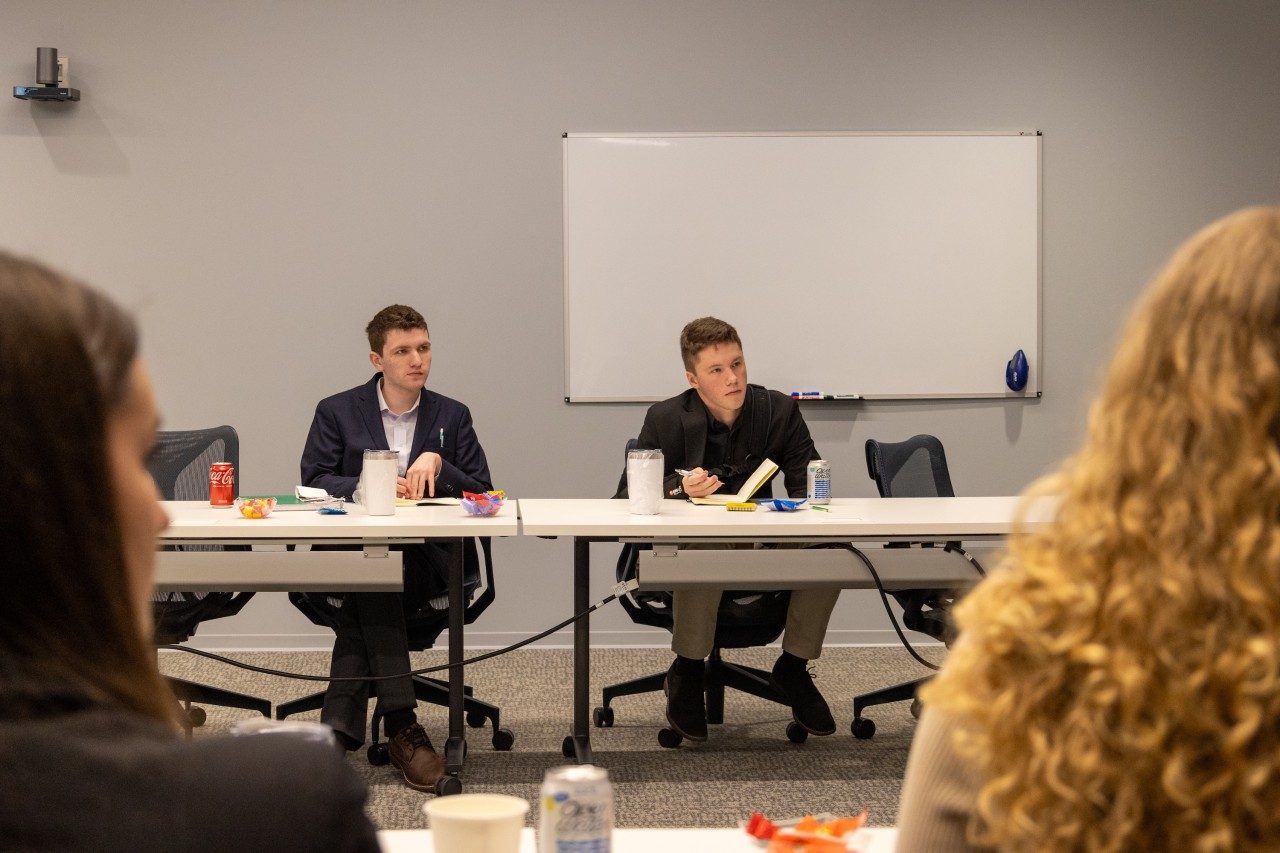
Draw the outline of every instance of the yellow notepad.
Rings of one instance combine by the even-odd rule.
[[[736,494],[715,493],[706,497],[696,498],[689,498],[694,504],[722,506],[731,503],[740,503],[748,501],[779,469],[773,461],[765,459]]]

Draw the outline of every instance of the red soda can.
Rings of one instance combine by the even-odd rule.
[[[231,506],[233,502],[234,488],[234,464],[223,462],[211,464],[209,476],[209,486],[210,502],[211,506],[224,507]]]

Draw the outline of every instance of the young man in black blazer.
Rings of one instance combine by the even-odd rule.
[[[424,316],[408,306],[392,305],[377,313],[366,328],[370,347],[369,360],[378,372],[366,383],[319,402],[301,459],[301,482],[350,500],[357,486],[366,448],[399,451],[397,497],[460,496],[463,491],[481,492],[493,488],[490,472],[467,406],[425,388],[433,357],[429,332]],[[380,676],[407,672],[410,668],[401,593],[364,592],[343,594],[331,666],[332,677]],[[387,736],[390,757],[410,788],[431,792],[443,772],[443,763],[414,714],[416,702],[410,677],[378,682],[377,700]],[[326,691],[321,720],[333,727],[344,746],[353,751],[363,743],[369,689],[368,682],[331,682]],[[404,547],[405,588],[442,609],[447,606],[447,558],[444,548],[430,543]]]
[[[710,316],[687,323],[680,336],[681,352],[690,389],[678,396],[653,405],[647,412],[637,443],[641,449],[661,449],[664,459],[664,494],[669,498],[703,497],[723,489],[735,493],[766,457],[779,465],[789,497],[805,497],[808,461],[820,458],[795,400],[783,393],[748,384],[740,337],[732,325]],[[672,648],[677,656],[666,677],[667,720],[686,739],[700,742],[708,737],[703,688],[704,662],[713,646],[719,604],[723,590],[699,588],[674,591]],[[795,721],[815,735],[833,734],[836,726],[827,704],[815,686],[806,664],[820,655],[829,619],[839,594],[839,589],[792,590],[781,654],[773,668],[772,681],[790,703]],[[625,473],[615,497],[626,497]],[[771,482],[762,488],[771,494]]]

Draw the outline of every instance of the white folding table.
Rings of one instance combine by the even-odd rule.
[[[665,853],[707,853],[711,851],[757,853],[764,848],[741,829],[704,828],[619,828],[614,830],[612,840],[612,853],[651,853],[656,850]],[[431,830],[382,830],[377,835],[383,853],[433,853],[434,848]],[[890,827],[858,829],[852,849],[862,853],[893,853],[898,830]],[[534,853],[538,850],[534,828],[524,828],[521,833],[519,853]]]
[[[159,591],[340,591],[401,590],[403,586],[403,557],[394,547],[440,539],[449,548],[449,735],[444,751],[447,778],[440,790],[450,793],[460,792],[465,749],[463,651],[464,578],[462,538],[481,536],[498,537],[516,536],[518,525],[515,505],[504,505],[494,517],[468,517],[460,506],[398,507],[392,516],[369,516],[359,505],[347,505],[346,515],[326,515],[313,510],[278,510],[265,519],[246,519],[230,508],[217,508],[200,501],[175,501],[162,503],[172,523],[158,538],[156,586]],[[295,550],[297,545],[349,545],[352,550],[314,552]],[[241,546],[230,550],[164,550],[168,546]]]
[[[891,542],[946,542],[964,539],[968,553],[990,556],[1012,529],[1020,497],[967,497],[957,498],[835,499],[826,512],[810,509],[787,513],[769,511],[741,512],[671,500],[663,501],[658,516],[630,515],[627,500],[595,499],[520,499],[522,534],[546,537],[574,537],[574,613],[584,612],[589,606],[589,545],[593,542],[636,542],[652,546],[639,560],[639,579],[642,588],[669,589],[685,586],[734,586],[753,589],[787,589],[811,586],[870,588],[875,582],[856,555],[840,549],[808,549],[730,550],[742,542],[797,544],[850,543],[869,555],[887,589],[969,586],[979,578],[970,563],[943,548],[869,548]],[[589,617],[574,623],[574,723],[562,746],[563,757],[583,763],[591,762],[589,703]],[[1032,524],[1051,516],[1053,501],[1042,501],[1034,505],[1027,518]],[[699,543],[699,549],[678,549],[679,545]]]

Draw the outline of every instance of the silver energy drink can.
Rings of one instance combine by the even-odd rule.
[[[541,809],[538,833],[538,853],[610,853],[614,820],[614,803],[612,787],[605,769],[591,765],[572,765],[548,769],[541,790]]]
[[[825,505],[830,503],[831,493],[831,466],[829,462],[820,459],[810,461],[807,466],[807,500],[809,504]]]

